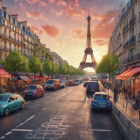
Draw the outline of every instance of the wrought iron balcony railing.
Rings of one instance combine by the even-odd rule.
[[[128,41],[124,44],[123,49],[124,47],[124,49],[128,47],[129,44]]]
[[[133,36],[129,41],[129,45],[130,45],[136,42],[136,36]]]
[[[133,16],[131,20],[129,22],[129,27],[136,22],[136,16],[137,15]]]
[[[128,28],[128,24],[126,24],[126,25],[123,29],[123,34]]]

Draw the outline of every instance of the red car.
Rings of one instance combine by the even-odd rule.
[[[29,85],[23,94],[24,99],[27,98],[37,98],[41,96],[43,97],[44,95],[44,90],[42,86],[40,85]]]
[[[73,86],[74,84],[74,80],[69,80],[67,84],[67,86]]]

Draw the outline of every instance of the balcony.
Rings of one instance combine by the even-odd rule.
[[[129,45],[131,45],[136,42],[136,36],[133,36],[129,41]]]
[[[128,47],[129,43],[128,45],[128,40],[124,45],[123,47],[124,49]]]
[[[136,21],[136,16],[137,15],[133,16],[131,20],[129,22],[129,27],[131,27]]]
[[[126,25],[123,29],[123,34],[128,28],[128,24],[126,24]]]
[[[6,45],[5,47],[4,45],[4,50],[7,51],[9,50]]]

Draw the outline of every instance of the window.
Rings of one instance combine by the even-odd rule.
[[[14,49],[16,52],[16,45],[14,45]]]
[[[16,42],[16,33],[14,33],[14,39]]]
[[[19,50],[19,45],[18,47],[18,52]]]
[[[9,48],[11,51],[11,43],[9,43]]]
[[[9,37],[11,37],[11,31],[9,29]]]
[[[22,26],[22,29],[25,33],[25,28],[26,27]]]
[[[15,26],[15,19],[13,17],[13,23]]]
[[[4,46],[6,49],[7,45],[7,42],[5,40],[4,42]]]
[[[17,41],[19,41],[19,36],[17,36]]]
[[[6,12],[3,12],[3,17],[6,18]]]
[[[6,29],[4,29],[4,33],[6,36]]]
[[[10,22],[10,15],[8,15],[9,20]]]

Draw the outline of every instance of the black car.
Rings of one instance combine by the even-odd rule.
[[[86,91],[88,95],[89,92],[90,93],[99,92],[99,90],[100,86],[99,86],[98,82],[94,81],[91,81],[87,83]]]
[[[83,87],[87,87],[87,84],[92,81],[86,81],[85,83],[84,81]]]

